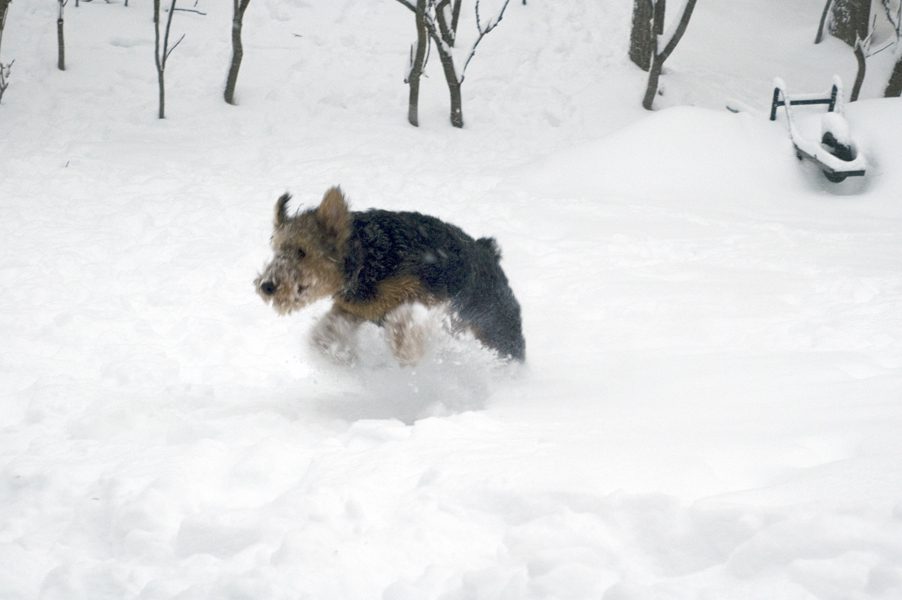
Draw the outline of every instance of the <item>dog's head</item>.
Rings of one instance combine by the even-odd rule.
[[[274,257],[254,282],[259,295],[280,314],[286,314],[304,307],[318,300],[332,296],[341,290],[344,279],[343,266],[347,243],[351,233],[351,215],[345,197],[339,188],[333,187],[326,192],[319,206],[290,216],[287,212],[287,204],[291,197],[288,193],[280,197],[275,206],[274,230],[271,240]]]

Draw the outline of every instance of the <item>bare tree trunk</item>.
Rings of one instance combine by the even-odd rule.
[[[241,36],[244,14],[249,4],[250,0],[233,0],[234,7],[231,38],[232,42],[233,55],[228,74],[224,97],[227,104],[235,105],[234,97],[238,74],[243,56],[243,45]]]
[[[855,102],[858,98],[865,78],[866,70],[866,57],[864,45],[861,40],[857,40],[854,49],[854,53],[857,63],[857,71],[855,80],[850,95],[850,102]]]
[[[657,46],[659,37],[664,34],[664,26],[666,11],[666,0],[651,0],[653,4],[652,27],[651,45],[652,55],[654,56],[659,50]]]
[[[9,63],[5,64],[0,61],[0,102],[8,86],[11,73],[11,68],[15,60],[13,60]],[[0,44],[2,44],[2,36],[5,25],[8,8],[11,0],[0,0]]]
[[[65,55],[64,32],[64,20],[63,16],[65,3],[64,0],[58,0],[59,10],[57,24],[58,52],[58,69],[65,72]]]
[[[65,57],[64,34],[64,22],[62,18],[57,19],[58,54],[58,69],[65,72]]]
[[[7,15],[8,7],[11,1],[12,0],[0,0],[0,48],[2,48],[2,37]]]
[[[164,73],[161,69],[158,72],[158,119],[165,119],[165,88]]]
[[[657,54],[653,60],[652,65],[649,71],[649,76],[645,93],[642,103],[643,107],[647,110],[652,110],[655,95],[656,95],[659,83],[660,76],[663,69],[663,62]]]
[[[417,41],[410,72],[408,76],[409,92],[409,103],[408,120],[411,125],[418,126],[418,104],[420,81],[424,69],[428,40],[428,34],[425,20],[426,0],[417,0],[415,19],[417,31]]]
[[[463,128],[464,124],[462,110],[461,83],[455,67],[452,55],[447,52],[439,43],[438,48],[439,55],[450,96],[450,120],[452,125],[457,128]]]
[[[900,53],[896,62],[884,93],[884,97],[897,97],[902,96],[902,53]]]
[[[820,19],[814,43],[817,44],[821,43],[823,41],[825,26],[827,19],[833,0],[826,0]]]
[[[158,78],[158,119],[165,119],[165,91],[164,70],[163,61],[160,54],[160,0],[155,0],[153,5],[154,11],[155,41],[155,61]]]
[[[174,50],[181,42],[184,38],[184,33],[174,45],[170,49],[169,42],[169,37],[177,0],[171,0],[162,46],[160,42],[160,0],[154,0],[154,5],[155,47],[155,60],[158,78],[159,98],[159,102],[158,119],[165,119],[165,84],[164,77],[165,69],[168,58]]]
[[[642,105],[647,110],[652,110],[654,98],[657,93],[659,80],[665,62],[672,53],[685,33],[697,0],[687,0],[682,14],[673,35],[667,43],[663,50],[655,52],[653,59],[646,90]],[[655,30],[663,29],[663,24],[665,7],[663,0],[657,0],[655,7]]]
[[[653,32],[654,11],[654,0],[634,0],[630,38],[629,56],[632,62],[644,71],[648,71],[650,67],[655,48],[655,36]]]
[[[857,39],[865,40],[868,35],[871,6],[871,0],[834,0],[831,8],[830,33],[854,48]]]
[[[450,35],[444,39],[445,44],[439,43],[436,44],[448,88],[450,99],[450,121],[452,125],[457,128],[463,128],[464,124],[462,109],[461,80],[459,76],[452,56],[449,51],[449,47],[453,47],[456,32],[452,26],[450,29]],[[443,25],[445,21],[443,17],[439,15],[438,19],[444,36],[448,28]]]

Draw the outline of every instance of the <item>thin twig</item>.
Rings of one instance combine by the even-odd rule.
[[[503,19],[504,13],[510,1],[506,0],[497,14],[494,19],[489,22],[484,30],[481,24],[479,9],[480,2],[477,0],[475,7],[476,18],[479,35],[472,47],[468,56],[463,66],[459,79],[461,84],[464,79],[466,70],[476,51],[477,47],[484,37],[500,24],[501,20]]]
[[[175,49],[183,40],[185,36],[184,32],[181,36],[172,47],[166,52],[164,60],[164,63]]]

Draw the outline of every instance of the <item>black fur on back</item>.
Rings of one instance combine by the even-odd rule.
[[[364,212],[352,212],[352,229],[344,265],[346,283],[342,295],[346,300],[364,302],[375,297],[378,282],[392,277],[410,275],[416,276],[429,293],[437,298],[449,300],[458,317],[472,328],[478,337],[504,355],[523,361],[525,354],[525,343],[522,335],[520,309],[500,264],[501,251],[493,238],[482,238],[475,240],[458,227],[417,212],[395,212],[375,209]]]

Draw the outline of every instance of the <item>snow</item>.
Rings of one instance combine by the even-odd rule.
[[[227,3],[202,3],[207,16],[177,13],[173,35],[187,34],[167,65],[167,120],[157,121],[150,3],[132,1],[130,7],[94,1],[66,11],[67,72],[56,71],[54,4],[12,2],[1,57],[17,63],[0,109],[0,391],[0,597],[7,599],[589,599],[894,599],[902,596],[902,204],[902,103],[876,98],[880,70],[870,69],[861,101],[844,106],[851,133],[868,162],[868,176],[830,184],[810,161],[797,162],[784,123],[767,120],[774,76],[800,91],[827,89],[834,73],[852,82],[855,58],[835,40],[811,45],[822,1],[699,3],[685,37],[669,60],[654,114],[638,107],[646,78],[626,60],[629,2],[511,3],[500,26],[483,40],[463,88],[465,130],[450,127],[443,78],[434,55],[421,91],[420,129],[406,124],[407,91],[398,75],[414,36],[412,14],[396,2],[257,0],[248,7],[237,108],[221,102],[231,14]],[[377,327],[361,331],[362,364],[353,369],[329,364],[309,349],[306,337],[327,305],[281,319],[256,297],[251,282],[268,257],[272,205],[286,189],[308,207],[332,184],[341,184],[356,209],[421,210],[500,241],[506,272],[523,307],[528,363],[520,369],[497,364],[470,339],[436,339],[427,360],[413,370],[392,363]],[[798,107],[798,126],[819,128],[823,107]],[[723,109],[729,97],[749,109],[735,115]]]

